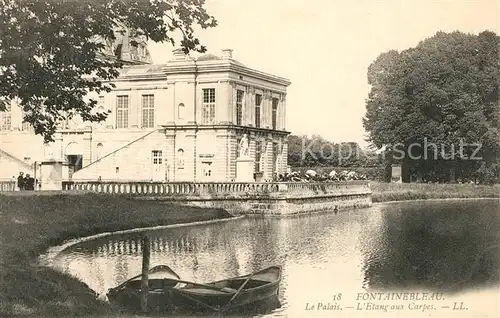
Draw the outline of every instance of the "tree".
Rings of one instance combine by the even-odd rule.
[[[217,21],[204,10],[204,0],[137,0],[133,1],[115,0],[0,0],[0,111],[5,111],[13,99],[17,100],[25,115],[22,121],[30,123],[34,127],[35,133],[43,136],[46,141],[52,141],[58,122],[79,115],[84,121],[100,121],[106,119],[107,113],[91,113],[98,101],[86,98],[90,92],[110,91],[114,86],[108,82],[117,77],[123,64],[120,60],[105,58],[101,53],[105,47],[105,43],[115,39],[115,31],[118,26],[134,30],[133,37],[143,37],[158,42],[169,42],[175,46],[178,37],[184,53],[192,51],[205,52],[205,48],[194,35],[194,28],[197,24],[202,28],[215,27]]]
[[[366,104],[366,114],[362,122],[369,135],[369,140],[379,148],[385,147],[392,153],[402,153],[404,163],[412,166],[414,171],[434,176],[442,170],[460,171],[463,177],[469,178],[478,177],[484,182],[499,177],[500,133],[500,107],[498,99],[500,74],[500,62],[498,58],[500,39],[494,32],[484,31],[478,35],[466,34],[459,32],[447,33],[439,32],[434,36],[423,41],[415,47],[401,52],[391,51],[380,55],[368,68],[368,83],[372,86]],[[479,144],[482,148],[474,156],[482,160],[472,160],[472,156]]]

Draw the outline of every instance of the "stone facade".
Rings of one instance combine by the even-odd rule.
[[[44,145],[40,136],[35,135],[31,129],[22,123],[22,110],[13,103],[9,111],[0,113],[0,150],[15,162],[25,162],[24,171],[36,172],[37,163],[49,159],[65,161],[65,179],[84,180],[177,181],[233,181],[236,177],[236,162],[239,141],[245,133],[249,139],[249,153],[255,161],[255,172],[262,172],[264,180],[271,180],[274,174],[286,172],[287,163],[286,98],[286,89],[290,82],[283,78],[261,72],[245,66],[233,59],[231,50],[223,50],[221,57],[209,54],[194,59],[176,49],[173,59],[164,65],[143,64],[126,66],[114,83],[116,87],[109,94],[88,96],[98,101],[96,112],[110,111],[108,118],[102,123],[88,123],[77,120],[61,123],[52,144]],[[0,179],[12,178],[12,172],[0,169]],[[256,150],[257,145],[261,145],[261,150]]]

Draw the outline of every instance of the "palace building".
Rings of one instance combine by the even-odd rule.
[[[223,50],[220,56],[207,54],[194,58],[185,54],[179,49],[174,51],[172,60],[162,65],[153,64],[144,41],[133,47],[127,33],[118,39],[119,44],[109,44],[108,51],[127,63],[114,83],[116,87],[109,93],[92,97],[98,100],[97,112],[110,111],[107,119],[99,124],[74,120],[61,123],[51,144],[43,144],[42,136],[36,136],[29,125],[22,123],[22,110],[14,104],[6,111],[0,113],[0,179],[9,179],[21,172],[36,174],[40,162],[51,160],[63,161],[63,177],[70,180],[181,181],[208,182],[213,181],[232,181],[237,179],[237,162],[240,140],[245,137],[248,142],[247,154],[252,161],[255,180],[271,180],[274,175],[286,172],[287,164],[286,89],[291,83],[286,79],[250,68],[233,59],[231,49]]]

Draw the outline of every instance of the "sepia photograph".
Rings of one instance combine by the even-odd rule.
[[[500,318],[500,0],[0,0],[0,317],[93,317],[97,318],[196,317],[365,317]]]

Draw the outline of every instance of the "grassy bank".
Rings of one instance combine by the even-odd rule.
[[[133,201],[114,196],[107,196],[94,194],[72,195],[0,195],[0,317],[25,316],[41,317],[68,316],[124,316],[108,304],[97,299],[95,294],[85,284],[70,276],[36,264],[37,257],[47,251],[50,246],[58,245],[69,239],[87,236],[103,232],[122,230],[140,227],[172,224],[215,219],[229,217],[229,213],[219,209],[202,209],[149,201]]]
[[[500,185],[489,186],[485,185],[457,184],[432,184],[410,183],[387,183],[371,182],[371,188],[373,193],[372,198],[372,202],[381,202],[424,199],[436,199],[459,198],[500,198]]]

